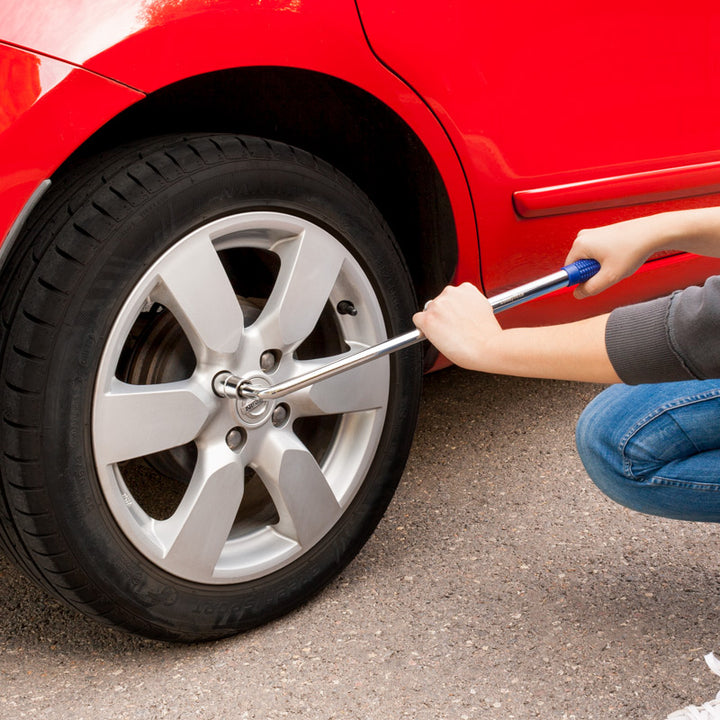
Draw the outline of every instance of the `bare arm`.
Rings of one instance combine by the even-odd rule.
[[[447,287],[424,311],[415,315],[413,319],[416,325],[449,360],[464,368],[487,372],[532,377],[610,383],[619,381],[605,350],[604,334],[608,316],[604,315],[568,324],[534,328],[519,328],[504,330],[500,327],[486,298],[472,285],[466,283],[458,287]]]
[[[595,276],[575,290],[575,297],[582,298],[596,294],[635,272],[650,255],[663,250],[676,250],[714,257],[720,257],[720,206],[655,214],[606,226],[580,231],[567,257],[568,264],[582,258],[594,258],[600,262],[601,270]]]
[[[488,372],[534,377],[612,383],[620,380],[609,358],[605,343],[605,332],[609,315],[603,315],[564,325],[503,330],[495,319],[490,305],[481,293],[469,283],[458,287],[448,287],[430,304],[427,310],[413,316],[414,323],[446,357],[461,367]],[[656,214],[597,228],[582,230],[578,235],[567,257],[567,265],[582,258],[595,258],[602,267],[594,277],[576,288],[575,295],[579,298],[595,295],[633,273],[652,253],[671,249],[710,256],[720,257],[720,206]]]

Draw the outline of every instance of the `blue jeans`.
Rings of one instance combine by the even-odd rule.
[[[720,379],[634,386],[614,385],[605,390],[587,406],[578,423],[576,437],[579,454],[589,475],[601,490],[617,502],[640,512],[677,519],[720,522]]]

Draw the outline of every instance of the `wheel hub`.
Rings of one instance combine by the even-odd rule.
[[[255,427],[264,423],[272,414],[275,405],[274,401],[267,401],[257,397],[240,397],[235,402],[236,412],[241,422],[246,426]],[[254,376],[243,380],[243,384],[246,383],[258,387],[269,387],[270,384],[267,379],[261,376]]]

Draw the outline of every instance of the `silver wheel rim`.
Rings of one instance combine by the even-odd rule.
[[[382,313],[374,289],[359,263],[344,245],[318,225],[285,213],[249,212],[211,222],[179,240],[140,278],[122,307],[106,342],[97,375],[92,422],[95,463],[105,500],[125,536],[147,559],[168,573],[197,583],[230,584],[264,576],[301,557],[335,526],[361,487],[377,449],[385,419],[389,390],[389,361],[385,357],[261,407],[249,409],[212,393],[212,379],[221,370],[270,385],[386,339]],[[120,376],[119,368],[140,318],[146,318],[151,308],[171,314],[192,354],[194,366],[187,377],[139,384]],[[149,512],[130,480],[129,465],[171,453],[178,448],[191,448],[194,458],[175,507],[163,518]],[[278,262],[272,287],[251,323],[241,297],[242,270],[231,280],[223,253],[260,252]],[[335,333],[342,347],[331,355],[298,353],[321,321]],[[297,430],[303,423],[323,429],[328,438],[309,445]],[[245,507],[249,476],[266,500]],[[356,316],[336,314],[328,309],[349,298],[357,310]]]

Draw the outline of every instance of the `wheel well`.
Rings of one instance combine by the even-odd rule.
[[[250,134],[281,141],[304,149],[325,160],[343,172],[366,192],[389,224],[404,253],[420,300],[433,296],[452,278],[457,262],[457,238],[450,202],[441,177],[430,155],[408,125],[384,104],[357,87],[323,74],[294,69],[262,67],[223,71],[195,77],[157,91],[124,112],[92,137],[62,168],[77,159],[124,142],[161,134],[210,131]]]

